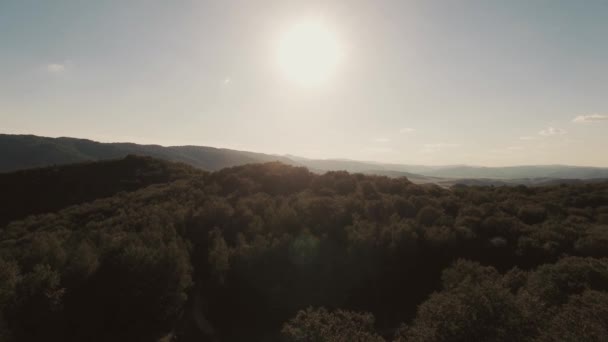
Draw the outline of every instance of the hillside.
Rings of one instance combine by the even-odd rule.
[[[31,169],[9,173],[0,173],[0,226],[16,219],[23,218],[30,215],[53,212],[68,206],[110,196],[123,191],[133,191],[153,184],[166,183],[204,173],[187,165],[168,162],[147,157],[142,157],[130,155],[122,159],[94,162],[85,162],[77,164]]]
[[[439,166],[417,165],[393,164],[336,159],[327,159],[323,160],[311,159],[294,156],[288,156],[300,164],[308,167],[312,170],[326,171],[331,170],[344,170],[352,172],[372,173],[370,172],[385,173],[390,172],[396,175],[403,173],[406,177],[408,173],[416,177],[420,176],[441,179],[453,180],[464,179],[494,179],[507,180],[507,183],[518,183],[523,184],[532,183],[527,179],[597,179],[608,178],[608,168],[559,165],[543,165],[496,167],[486,167],[462,165],[451,165]]]
[[[414,185],[406,179],[336,172],[319,175],[300,167],[271,163],[232,167],[208,174],[187,171],[165,178],[167,182],[76,205],[55,212],[14,221],[0,230],[0,326],[3,337],[23,341],[282,341],[551,341],[558,340],[601,341],[607,339],[608,275],[608,183],[529,187],[465,187],[446,190],[434,185]],[[59,174],[47,180],[65,179],[84,165],[56,169]],[[87,172],[102,176],[110,164],[90,163]]]
[[[66,138],[51,138],[28,135],[12,135],[0,134],[0,155],[4,156],[0,160],[0,172],[7,172],[24,169],[54,165],[60,165],[79,162],[123,158],[129,154],[149,156],[169,161],[185,163],[201,169],[210,171],[232,166],[273,161],[279,161],[289,164],[294,163],[287,158],[265,154],[200,146],[176,146],[166,147],[158,145],[142,145],[130,143],[102,143],[84,139]]]
[[[70,138],[49,138],[30,135],[0,135],[0,155],[4,156],[0,161],[0,172],[7,172],[35,167],[67,164],[77,162],[122,158],[130,154],[149,156],[170,161],[181,162],[203,170],[212,171],[239,165],[277,161],[290,165],[303,166],[314,172],[336,171],[340,170],[356,173],[387,175],[393,177],[406,177],[416,183],[435,183],[444,186],[455,184],[504,185],[535,185],[545,182],[571,182],[577,179],[587,180],[608,179],[608,168],[551,165],[545,166],[484,167],[468,166],[433,166],[392,164],[336,159],[312,159],[289,155],[282,156],[201,146],[176,146],[142,145],[130,143],[101,143],[89,140]]]

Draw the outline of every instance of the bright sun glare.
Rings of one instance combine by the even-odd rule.
[[[319,19],[314,19],[299,22],[283,34],[279,43],[278,54],[278,58],[279,64],[286,77],[292,81],[302,85],[308,86],[320,84],[328,79],[336,68],[341,58],[342,52],[335,36]]]

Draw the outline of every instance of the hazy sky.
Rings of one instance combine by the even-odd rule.
[[[400,163],[500,165],[549,163],[608,166],[608,0],[438,1],[255,1],[127,1],[58,1],[0,0],[0,133],[28,133],[47,136],[71,136],[106,141],[125,141],[171,145],[195,144],[318,158],[346,158]],[[307,86],[290,79],[278,61],[279,42],[292,27],[311,18],[319,18],[341,51],[340,60],[322,82]]]

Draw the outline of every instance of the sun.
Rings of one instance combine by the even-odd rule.
[[[342,52],[340,46],[336,37],[320,19],[310,19],[301,21],[294,25],[281,36],[278,48],[278,60],[281,70],[288,79],[301,85],[309,86],[316,85],[324,82],[331,77],[338,65],[342,57]]]

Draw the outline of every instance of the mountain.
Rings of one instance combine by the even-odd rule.
[[[549,180],[559,182],[563,180],[567,182],[577,179],[587,180],[608,178],[608,168],[553,165],[499,167],[485,167],[461,165],[430,166],[422,165],[395,164],[341,159],[312,159],[289,155],[283,156],[202,146],[177,146],[143,145],[131,143],[102,143],[85,139],[67,138],[50,138],[31,135],[12,135],[0,134],[0,173],[30,168],[90,161],[123,158],[129,154],[149,156],[169,161],[184,163],[203,170],[213,171],[228,167],[254,163],[262,163],[276,161],[293,166],[304,166],[317,173],[340,170],[357,173],[384,175],[391,177],[406,177],[417,183],[435,183],[447,186],[458,183],[489,185],[512,185],[516,184],[533,185]]]
[[[63,137],[57,138],[42,137],[31,135],[12,135],[0,134],[0,172],[6,172],[30,168],[58,165],[89,161],[123,158],[129,154],[149,156],[175,162],[182,162],[201,169],[210,171],[244,164],[277,161],[293,165],[293,161],[285,157],[259,153],[200,146],[176,146],[166,147],[158,145],[142,145],[131,143],[102,143],[85,139],[80,139]]]
[[[508,179],[539,178],[568,179],[581,179],[608,178],[608,168],[591,167],[556,165],[540,165],[536,166],[522,166],[500,167],[487,167],[465,166],[446,167],[422,172],[426,176],[454,178],[485,178]]]
[[[339,159],[326,159],[322,160],[305,158],[289,155],[288,157],[299,164],[318,171],[343,170],[350,172],[370,173],[395,177],[403,176],[414,179],[418,179],[423,182],[446,182],[469,181],[475,179],[486,179],[479,184],[487,184],[492,183],[496,185],[502,184],[506,185],[519,184],[533,184],[549,180],[600,179],[608,178],[608,168],[559,165],[518,166],[504,167],[487,167],[460,165],[428,166],[424,165],[393,164],[372,162],[367,162]]]
[[[442,168],[441,166],[408,165],[404,164],[392,164],[369,161],[358,161],[346,159],[313,159],[290,155],[286,156],[301,165],[303,165],[314,171],[342,170],[354,173],[370,173],[370,171],[379,172],[397,172],[415,174],[417,177],[422,175],[426,172],[430,172]]]

